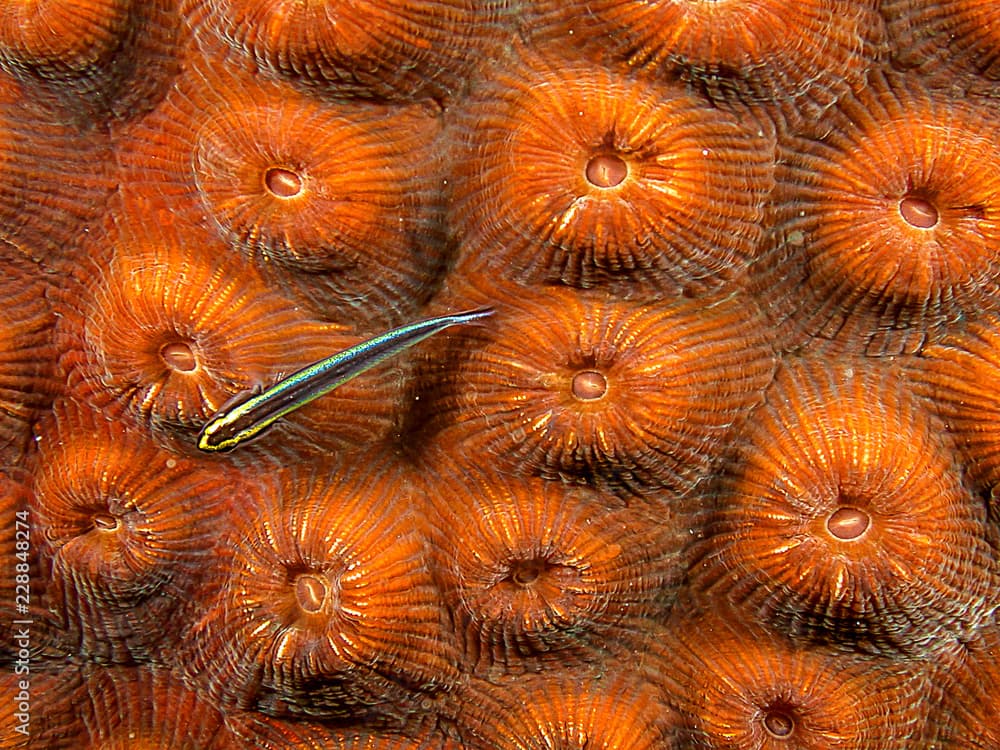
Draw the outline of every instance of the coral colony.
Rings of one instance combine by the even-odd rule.
[[[36,0],[0,3],[0,662],[0,748],[563,750],[904,750],[1000,748],[1000,489],[1000,4],[979,0]]]

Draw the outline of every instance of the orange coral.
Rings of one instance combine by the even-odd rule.
[[[0,223],[5,256],[9,255],[9,243],[16,246],[17,252],[37,261],[54,266],[77,246],[82,227],[95,220],[105,209],[114,184],[111,151],[103,140],[87,136],[65,121],[74,115],[55,112],[38,102],[26,100],[25,87],[0,76],[0,166],[5,177],[0,184]]]
[[[662,696],[654,687],[632,673],[624,672],[602,673],[553,671],[550,675],[528,677],[514,686],[500,690],[473,682],[467,701],[481,709],[460,718],[460,724],[466,737],[465,747],[504,750],[648,750],[672,749],[681,747],[672,737],[675,719]]]
[[[71,393],[165,435],[190,437],[234,395],[261,387],[360,341],[340,326],[311,320],[295,304],[268,288],[260,277],[225,255],[187,251],[187,242],[207,241],[200,232],[184,236],[169,228],[134,227],[126,224],[111,231],[112,258],[79,267],[80,281],[67,285],[58,295],[57,313],[62,317],[56,334]],[[397,369],[381,369],[298,412],[291,421],[302,426],[295,440],[317,444],[358,445],[381,437],[394,427],[402,388]]]
[[[592,660],[602,652],[601,643],[617,628],[630,628],[631,618],[659,613],[665,588],[677,580],[682,569],[678,559],[684,538],[656,525],[649,516],[633,510],[611,507],[618,503],[601,494],[580,489],[567,492],[557,485],[536,480],[511,480],[438,460],[439,474],[433,475],[431,499],[440,527],[440,539],[435,546],[446,601],[465,637],[467,657],[475,671],[484,674],[514,673]]]
[[[30,436],[30,425],[41,409],[46,408],[58,386],[52,367],[55,350],[52,343],[53,314],[44,299],[45,285],[40,273],[40,267],[23,257],[15,246],[0,240],[0,263],[4,269],[0,281],[0,297],[4,302],[0,312],[0,465],[13,464],[24,455]]]
[[[850,88],[861,83],[867,70],[884,45],[884,27],[873,0],[806,0],[792,4],[774,0],[747,3],[666,1],[651,3],[640,0],[593,0],[587,3],[586,12],[557,0],[546,0],[535,4],[540,17],[536,33],[547,41],[571,34],[600,54],[626,61],[629,66],[649,72],[669,71],[686,75],[713,97],[728,99],[732,97],[781,103],[810,104],[805,110],[813,116]]]
[[[462,242],[459,272],[487,269],[523,281],[557,281],[586,288],[613,279],[646,280],[676,288],[693,280],[735,275],[756,254],[765,197],[773,184],[770,141],[732,115],[711,107],[680,88],[636,80],[608,70],[571,63],[557,67],[547,58],[530,58],[520,66],[500,72],[465,104],[454,123],[460,145],[450,212]]]
[[[48,750],[77,750],[86,739],[86,729],[80,716],[79,705],[82,692],[80,668],[71,664],[61,664],[57,670],[36,663],[35,668],[26,673],[6,668],[0,671],[0,721],[5,729],[4,747],[19,750],[23,748],[44,748]],[[44,721],[37,721],[40,706],[44,706]]]
[[[229,248],[250,258],[272,284],[289,290],[324,316],[343,322],[397,321],[398,311],[412,311],[428,296],[444,257],[439,196],[441,186],[435,142],[441,123],[436,110],[420,105],[392,107],[324,102],[237,72],[200,66],[188,72],[153,115],[129,130],[124,143],[124,176],[133,186],[132,194],[162,203],[167,209],[200,222],[207,215]]]
[[[855,750],[907,750],[909,736],[922,727],[924,711],[918,699],[921,681],[903,667],[895,667],[838,654],[799,648],[766,632],[740,623],[734,613],[683,613],[670,624],[670,634],[650,643],[653,655],[649,663],[668,695],[667,701],[681,716],[683,747],[712,749],[773,750],[790,747],[812,750],[840,747]],[[891,704],[893,711],[882,709]]]
[[[133,116],[148,108],[149,103],[162,94],[177,66],[176,53],[181,41],[181,23],[172,0],[19,0],[0,8],[0,63],[31,87],[33,98],[57,109],[61,116],[88,130],[95,120]]]
[[[128,747],[554,748],[683,747],[964,748],[994,744],[1000,476],[996,381],[998,306],[996,10],[981,0],[829,0],[717,2],[610,0],[17,0],[0,8],[0,506],[0,596],[29,598],[30,646],[10,618],[0,626],[0,724],[9,725],[24,659],[31,665],[31,748]],[[493,315],[440,334],[282,419],[258,441],[218,457],[197,451],[197,431],[223,404],[398,324],[482,305]]]
[[[182,682],[180,677],[162,669],[142,667],[113,667],[106,669],[92,669],[85,674],[81,699],[75,702],[74,711],[82,715],[88,739],[92,746],[108,750],[153,750],[185,747],[209,750],[236,750],[244,745],[225,725],[222,712],[200,697]]]
[[[1000,664],[997,659],[1000,649],[1000,635],[995,624],[991,624],[936,663],[934,667],[934,692],[942,697],[932,720],[928,721],[925,732],[921,739],[927,747],[940,747],[948,750],[962,748],[973,750],[986,750],[1000,743],[1000,699]]]
[[[366,96],[395,97],[433,94],[441,97],[457,87],[482,41],[488,38],[491,2],[479,3],[467,0],[322,0],[306,4],[292,0],[213,0],[206,4],[209,26],[234,47],[248,54],[259,64],[290,77],[328,85],[336,92]]]
[[[128,26],[131,0],[91,0],[83,2],[68,2],[64,0],[25,0],[7,4],[0,13],[0,57],[17,65],[40,71],[51,77],[81,72],[106,63],[120,42]]]
[[[679,492],[688,491],[707,475],[713,457],[731,429],[758,403],[775,367],[763,320],[750,300],[734,296],[687,300],[653,306],[558,289],[492,297],[505,304],[484,325],[489,337],[471,352],[462,338],[444,373],[428,384],[430,418],[447,426],[439,439],[447,445],[461,445],[463,450],[492,455],[505,471],[638,491],[663,487]],[[437,374],[438,360],[427,367]],[[480,290],[473,300],[488,299]]]
[[[0,538],[0,595],[11,604],[11,611],[17,613],[20,617],[11,617],[0,623],[0,661],[15,662],[38,648],[42,641],[40,628],[35,632],[33,643],[13,638],[25,621],[38,620],[41,625],[46,610],[41,603],[44,589],[44,579],[39,568],[38,549],[32,534],[30,475],[27,471],[15,469],[0,469]]]
[[[456,677],[455,658],[428,563],[426,533],[417,513],[406,509],[421,497],[418,485],[407,485],[407,475],[399,466],[371,459],[352,465],[342,462],[310,470],[282,472],[274,481],[257,481],[258,491],[248,496],[222,546],[216,580],[204,596],[203,613],[187,635],[188,668],[193,679],[225,706],[342,717],[401,712],[411,690],[445,686]]]
[[[787,241],[788,261],[775,259],[764,267],[765,274],[787,274],[778,290],[770,280],[766,291],[779,299],[784,314],[803,330],[803,336],[835,337],[873,353],[915,350],[955,318],[994,306],[1000,286],[1000,158],[990,129],[997,127],[986,106],[956,101],[927,91],[916,78],[878,77],[856,97],[845,98],[820,139],[793,138],[782,151],[777,194],[780,236]],[[801,276],[795,274],[797,256],[803,258]]]
[[[997,315],[992,315],[970,325],[966,331],[956,330],[945,337],[940,344],[927,347],[922,357],[912,363],[913,376],[920,391],[927,396],[931,405],[947,423],[958,439],[959,449],[968,461],[970,472],[979,487],[989,493],[1000,487],[1000,400],[996,387],[997,378],[1000,373],[1000,340]],[[994,513],[1000,510],[994,506]]]
[[[758,412],[720,493],[719,510],[707,524],[707,538],[693,576],[695,590],[723,593],[762,621],[774,623],[787,633],[879,650],[941,647],[949,636],[961,635],[983,623],[993,608],[989,593],[997,583],[981,507],[965,488],[938,423],[907,395],[905,381],[860,363],[834,365],[821,361],[791,363],[779,374],[765,408]]]
[[[1000,10],[994,3],[985,3],[974,0],[938,0],[934,2],[923,0],[882,0],[881,10],[886,20],[895,58],[903,66],[916,67],[926,74],[945,80],[956,72],[979,72],[994,80],[1000,77],[1000,58],[997,53],[1000,43]]]
[[[27,506],[33,523],[39,524],[34,543],[38,544],[52,577],[46,595],[58,616],[55,623],[75,649],[92,656],[119,661],[150,657],[155,650],[180,637],[175,616],[194,589],[219,534],[218,519],[229,492],[234,491],[233,479],[222,472],[196,466],[149,443],[100,414],[62,400],[38,430],[39,449],[33,495]]]
[[[420,727],[397,733],[378,729],[346,729],[316,722],[278,719],[257,714],[246,713],[230,717],[228,723],[242,740],[254,747],[266,750],[285,750],[289,748],[321,748],[328,750],[463,750],[464,746],[433,727]]]

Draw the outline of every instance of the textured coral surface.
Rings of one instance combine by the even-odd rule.
[[[581,750],[997,748],[1000,744],[1000,505],[1000,10],[987,0],[17,0],[0,6],[0,748],[388,748]],[[487,306],[493,314],[435,335],[294,412],[231,453],[198,450],[198,430],[228,403],[396,325]]]

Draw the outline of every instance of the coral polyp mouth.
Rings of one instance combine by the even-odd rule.
[[[512,562],[509,574],[504,580],[509,582],[519,587],[529,587],[545,574],[549,566],[545,560],[539,559],[529,559]]]
[[[837,539],[847,542],[860,539],[868,529],[871,523],[869,515],[860,509],[843,505],[833,512],[826,520],[826,527],[830,534]]]
[[[116,531],[120,528],[120,523],[119,519],[112,515],[103,513],[94,514],[93,520],[94,526],[98,531],[108,533]]]
[[[599,154],[588,160],[585,169],[585,175],[588,182],[598,188],[612,188],[621,185],[627,178],[629,174],[629,168],[627,162],[615,154]]]
[[[571,390],[574,397],[582,401],[596,401],[602,399],[608,392],[608,381],[603,373],[593,370],[585,370],[572,375]]]
[[[298,605],[306,614],[315,614],[329,607],[336,606],[332,603],[333,593],[331,583],[326,577],[313,573],[303,573],[295,577],[293,584]]]
[[[191,343],[181,341],[165,344],[160,350],[160,356],[166,365],[172,369],[179,372],[188,373],[192,372],[198,368],[198,360]]]
[[[763,718],[762,723],[766,731],[774,738],[780,740],[786,740],[792,737],[795,730],[796,723],[794,718],[791,714],[784,710],[778,709],[769,709]]]
[[[930,229],[937,225],[940,215],[936,206],[929,200],[916,196],[907,196],[900,200],[898,208],[901,217],[911,226],[921,229]]]
[[[273,195],[278,198],[291,199],[301,194],[304,189],[304,178],[294,170],[278,167],[273,167],[266,170],[263,177],[265,188]]]
[[[702,563],[696,566],[694,589],[751,603],[756,617],[795,637],[846,644],[861,650],[913,651],[945,632],[957,632],[986,616],[979,593],[990,586],[983,512],[962,483],[938,424],[900,383],[864,365],[833,367],[806,360],[787,367],[775,381],[767,407],[759,411],[745,436],[752,442],[740,450],[743,461],[724,485]]]

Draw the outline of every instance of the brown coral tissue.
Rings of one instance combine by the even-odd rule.
[[[210,24],[227,43],[250,56],[257,63],[290,78],[325,86],[337,93],[390,98],[415,97],[421,95],[445,96],[458,86],[483,39],[489,39],[491,8],[497,1],[447,0],[320,0],[308,3],[288,0],[213,0],[204,4]]]
[[[996,4],[977,0],[939,0],[933,3],[922,0],[882,0],[881,10],[886,20],[892,44],[893,56],[900,65],[916,68],[926,75],[948,81],[957,73],[977,72],[993,80],[1000,78],[1000,8]]]
[[[0,299],[4,300],[0,312],[0,466],[17,463],[27,450],[33,420],[48,404],[57,387],[53,369],[54,348],[52,342],[53,315],[44,297],[46,286],[41,267],[23,256],[16,245],[0,240],[0,262],[4,271],[0,281]]]
[[[683,89],[639,80],[590,65],[556,66],[544,58],[530,59],[519,67],[500,71],[467,101],[455,119],[458,161],[449,218],[461,235],[460,272],[485,269],[523,281],[554,281],[585,288],[610,280],[647,281],[674,289],[691,281],[733,276],[754,257],[760,239],[764,202],[773,182],[770,139],[728,112],[712,108]]]
[[[685,76],[713,98],[724,101],[733,99],[791,104],[816,115],[852,86],[862,83],[866,71],[884,45],[884,25],[873,0],[805,0],[795,3],[767,0],[749,3],[623,0],[597,0],[586,3],[586,12],[558,0],[534,2],[538,37],[564,39],[568,33],[595,52],[627,63],[630,67],[662,75],[668,72]]]
[[[830,129],[818,138],[790,138],[781,152],[776,198],[778,229],[786,259],[764,263],[763,271],[787,274],[784,287],[776,295],[787,317],[802,329],[802,337],[836,338],[875,354],[916,350],[951,321],[996,306],[1000,276],[1000,155],[996,148],[997,120],[994,109],[981,102],[958,100],[927,90],[917,77],[880,76],[856,96],[846,97],[828,120]]]
[[[463,750],[467,747],[436,728],[423,723],[404,732],[383,731],[377,728],[366,729],[344,728],[326,723],[269,717],[256,713],[243,713],[227,716],[227,724],[239,738],[249,746],[266,750],[285,750],[289,748],[302,748],[330,750]]]
[[[76,700],[74,708],[82,717],[91,747],[99,747],[105,750],[166,750],[170,748],[201,748],[205,750],[234,750],[244,745],[225,726],[222,712],[192,691],[178,676],[164,669],[144,667],[115,667],[87,670],[81,699]]]
[[[0,182],[0,223],[4,248],[2,255],[8,256],[7,242],[15,246],[20,254],[47,264],[72,251],[80,234],[80,227],[90,221],[98,220],[114,187],[112,154],[104,140],[81,134],[62,112],[53,112],[43,104],[26,97],[24,91],[29,86],[6,78],[0,72],[0,163],[5,178]]]
[[[465,336],[455,342],[451,360],[437,356],[430,361],[429,411],[435,424],[444,424],[440,442],[494,456],[498,466],[513,474],[527,474],[637,493],[656,487],[686,493],[707,475],[716,451],[736,424],[758,403],[775,367],[763,318],[752,301],[736,295],[686,300],[655,306],[632,303],[596,293],[587,296],[557,288],[506,295],[500,299],[505,303],[487,323],[488,339],[470,351]]]
[[[995,506],[997,490],[1000,485],[1000,395],[996,387],[1000,373],[1000,317],[991,314],[961,330],[953,331],[938,344],[926,348],[921,357],[912,362],[913,377],[920,392],[927,397],[932,407],[947,423],[958,439],[959,448],[966,460],[969,471],[978,489],[994,498],[994,518],[1000,509]]]
[[[47,78],[60,78],[85,73],[108,63],[128,26],[131,0],[87,0],[80,2],[69,2],[65,0],[29,0],[25,2],[7,3],[0,13],[0,59],[9,65],[36,72]]]
[[[476,749],[520,750],[680,750],[681,746],[673,738],[675,715],[671,712],[659,690],[633,672],[579,672],[553,671],[547,674],[527,677],[516,685],[499,690],[494,686],[474,682],[466,699],[473,708],[460,718],[460,726],[466,739],[464,746]]]
[[[15,638],[16,633],[23,636],[23,622],[42,615],[44,610],[39,604],[44,583],[38,563],[38,550],[32,546],[30,503],[33,497],[30,489],[31,475],[24,469],[0,469],[0,523],[4,524],[0,532],[0,597],[11,603],[12,610],[17,612],[19,618],[9,618],[0,624],[0,638],[4,638],[0,650],[0,665],[16,664],[18,659],[24,660],[41,645],[41,638],[36,637],[35,642],[25,641],[23,637]]]
[[[788,361],[768,395],[768,405],[757,412],[720,491],[718,511],[708,523],[702,557],[693,570],[695,589],[724,596],[758,620],[772,623],[788,634],[882,652],[939,648],[983,623],[991,612],[997,571],[986,537],[984,508],[965,488],[940,424],[908,394],[906,382],[863,361],[852,365]]]
[[[330,717],[356,717],[403,712],[409,690],[441,688],[456,676],[454,651],[444,625],[439,593],[431,576],[425,525],[416,513],[421,495],[400,467],[369,459],[283,472],[271,480],[258,482],[259,496],[249,496],[247,507],[241,508],[221,546],[217,578],[202,596],[205,606],[186,638],[190,656],[184,659],[192,677],[224,706]]]
[[[994,622],[979,631],[974,637],[934,665],[934,691],[942,697],[933,720],[928,721],[923,739],[927,747],[938,747],[948,750],[963,748],[970,750],[987,750],[1000,744],[1000,672],[997,659],[1000,654],[1000,632]]]
[[[147,109],[150,102],[161,94],[177,66],[174,46],[179,44],[182,32],[174,0],[21,0],[5,4],[0,11],[0,66],[12,72],[30,86],[34,97],[60,109],[62,116],[77,122],[84,129],[108,116],[125,117]]]
[[[86,741],[86,731],[80,716],[80,707],[82,692],[80,668],[76,665],[63,663],[56,668],[35,661],[27,673],[22,670],[20,674],[11,668],[0,671],[0,723],[4,728],[4,747],[13,749],[78,750]],[[45,696],[37,701],[34,696]]]

